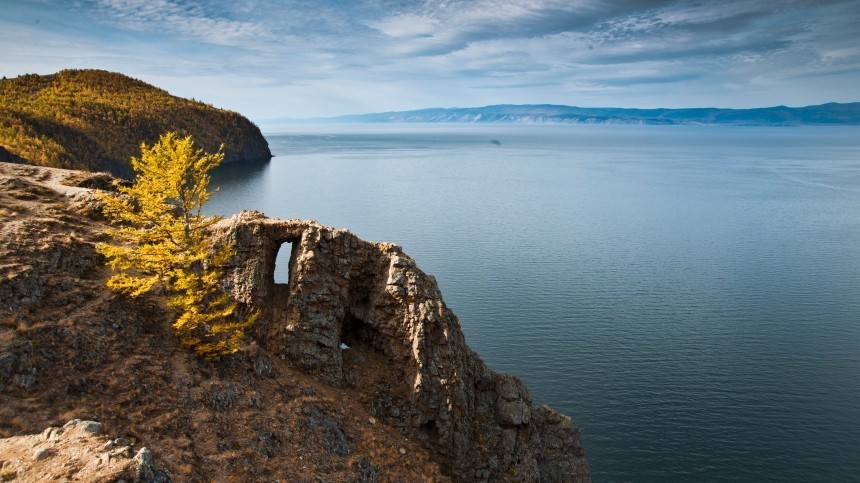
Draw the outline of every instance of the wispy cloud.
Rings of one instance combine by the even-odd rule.
[[[415,55],[444,55],[464,49],[475,43],[502,39],[513,41],[584,29],[612,12],[614,8],[597,1],[561,1],[539,0],[520,1],[504,0],[475,0],[469,1],[430,2],[411,8],[407,13],[399,12],[384,17],[380,22],[370,25],[377,27],[384,34],[401,39],[405,37],[400,28],[410,24],[421,26],[421,35],[412,36],[411,40],[398,44],[399,53]]]
[[[145,32],[168,34],[173,34],[217,45],[241,46],[253,42],[265,41],[267,32],[261,24],[249,21],[234,20],[216,12],[208,11],[202,4],[182,2],[175,0],[97,0],[96,16],[103,21],[119,27]]]

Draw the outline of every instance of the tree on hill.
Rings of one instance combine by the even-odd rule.
[[[171,131],[193,136],[197,145],[209,152],[214,152],[222,142],[227,144],[224,154],[224,163],[248,162],[271,159],[271,152],[258,127],[238,113],[216,108],[203,103],[174,96],[161,89],[121,74],[98,70],[66,70],[50,75],[28,74],[0,81],[0,145],[24,162],[37,165],[96,171],[109,171],[117,176],[129,178],[133,175],[128,160],[139,152],[139,142],[154,144],[162,132]]]
[[[225,265],[235,252],[233,245],[210,246],[206,229],[218,221],[217,217],[204,218],[202,208],[213,192],[208,190],[209,171],[223,162],[223,152],[208,154],[196,148],[190,136],[182,138],[169,131],[152,146],[141,145],[141,157],[130,160],[137,177],[131,186],[119,186],[120,196],[104,193],[100,195],[105,215],[114,226],[107,232],[114,239],[114,244],[102,244],[97,248],[108,260],[108,264],[117,271],[107,282],[110,289],[132,297],[159,289],[168,296],[168,304],[180,313],[172,327],[182,343],[206,358],[215,358],[238,351],[245,331],[256,319],[256,314],[241,316],[236,301],[222,290],[219,284],[225,273]]]

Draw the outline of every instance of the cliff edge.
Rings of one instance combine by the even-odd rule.
[[[362,241],[346,230],[338,230],[307,221],[270,219],[258,212],[243,212],[215,226],[220,237],[235,242],[237,250],[231,283],[234,297],[262,312],[255,334],[268,351],[332,385],[354,390],[366,396],[370,413],[443,457],[445,468],[458,480],[498,480],[504,477],[517,481],[580,481],[589,474],[575,423],[545,406],[535,407],[526,386],[516,377],[495,373],[467,346],[456,315],[446,306],[434,278],[422,272],[398,245]],[[278,251],[285,244],[290,244],[289,283],[274,284],[274,265]]]
[[[492,372],[466,344],[456,316],[446,307],[434,279],[421,271],[399,246],[362,241],[351,233],[307,221],[270,219],[258,212],[244,212],[213,227],[215,242],[235,241],[237,252],[227,284],[237,299],[262,311],[245,351],[214,364],[200,360],[182,348],[168,330],[173,316],[157,294],[130,301],[103,288],[109,272],[94,249],[105,229],[90,188],[111,186],[109,176],[0,162],[0,434],[5,438],[37,433],[75,419],[100,421],[106,432],[149,449],[155,465],[177,481],[248,480],[325,481],[591,481],[577,428],[571,419],[544,406],[536,407],[520,379]],[[274,264],[279,249],[291,249],[288,284],[274,283]],[[7,460],[0,445],[0,460]]]

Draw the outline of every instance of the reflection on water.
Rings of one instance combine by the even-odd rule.
[[[229,187],[231,193],[237,191],[245,193],[244,189],[260,184],[261,180],[265,178],[271,166],[272,160],[259,160],[250,162],[223,164],[217,168],[212,172],[212,178],[216,181],[210,184],[214,188]]]

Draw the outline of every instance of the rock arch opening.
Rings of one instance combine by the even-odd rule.
[[[436,420],[430,419],[420,425],[419,428],[420,433],[422,439],[434,446],[439,443],[439,429],[437,425]]]
[[[366,331],[365,322],[357,317],[352,312],[348,311],[345,316],[341,326],[340,339],[343,344],[341,348],[344,349],[366,344]]]
[[[288,317],[288,309],[290,294],[291,273],[293,270],[295,262],[295,249],[292,243],[288,242],[281,242],[276,249],[276,253],[274,257],[271,275],[272,292],[271,307],[273,312],[272,317],[274,321],[285,321]]]
[[[278,246],[274,264],[273,275],[275,284],[288,285],[290,278],[290,269],[292,265],[292,243],[288,242],[283,242]]]

